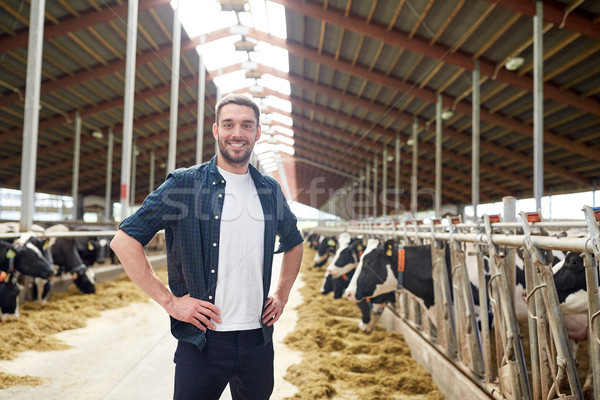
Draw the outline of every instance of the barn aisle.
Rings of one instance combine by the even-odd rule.
[[[42,378],[45,382],[38,386],[14,386],[0,391],[0,399],[27,400],[33,398],[58,399],[168,399],[172,398],[172,389],[174,369],[172,358],[176,343],[169,331],[168,315],[155,302],[133,303],[126,307],[102,312],[101,317],[90,319],[85,328],[61,332],[55,336],[71,347],[67,350],[42,352],[26,351],[13,361],[0,361],[0,371],[22,376],[26,375]],[[275,347],[275,387],[272,399],[277,400],[293,395],[297,389],[283,378],[288,366],[301,361],[300,353],[289,349],[283,343],[284,337],[295,328],[298,313],[293,309],[303,301],[297,289],[304,284],[298,279],[292,291],[286,310],[276,325],[274,341]],[[281,261],[281,255],[275,255],[273,283],[278,279]],[[221,399],[230,399],[228,389]]]

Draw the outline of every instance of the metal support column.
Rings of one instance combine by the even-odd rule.
[[[477,221],[478,215],[477,208],[478,208],[480,188],[480,174],[479,170],[480,164],[480,75],[479,60],[474,60],[474,68],[472,76],[472,158],[472,203],[474,215],[472,220]]]
[[[436,107],[436,147],[435,154],[436,152],[435,161],[435,184],[434,205],[436,218],[441,218],[441,206],[442,184],[442,120],[441,116],[442,108],[442,96],[438,93]]]
[[[366,168],[366,173],[365,194],[365,210],[364,219],[368,219],[370,215],[370,167],[369,163],[367,163]]]
[[[543,1],[536,1],[536,14],[533,21],[534,29],[533,35],[534,39],[533,47],[534,69],[533,73],[534,87],[534,117],[533,121],[534,133],[534,186],[533,190],[536,203],[536,210],[540,210],[543,193],[544,178],[543,161],[544,151],[543,134],[544,130],[543,123],[543,45]]]
[[[121,205],[121,220],[125,219],[129,214],[129,185],[131,169],[131,160],[132,148],[135,83],[136,50],[137,32],[138,0],[129,0],[128,5],[127,40],[126,59],[125,82],[124,107],[123,129],[122,152],[121,179],[120,195]]]
[[[106,221],[109,221],[111,218],[112,204],[112,168],[113,158],[114,138],[114,134],[112,128],[113,127],[109,127],[108,133],[107,156],[106,174],[105,197],[105,211],[104,216]]]
[[[387,146],[384,145],[383,153],[382,168],[382,191],[381,189],[382,194],[380,197],[382,201],[382,216],[387,218],[387,191],[388,185],[387,180],[388,164],[387,166],[388,160]]]
[[[412,128],[413,149],[412,150],[412,164],[411,187],[411,208],[412,218],[415,219],[417,218],[417,196],[418,184],[417,186],[418,178],[418,126],[417,121],[415,116]]]
[[[135,143],[133,143],[132,150],[131,176],[131,188],[130,203],[131,205],[135,205],[136,182],[136,175],[137,159],[138,151]]]
[[[378,195],[378,181],[379,177],[378,170],[378,157],[376,154],[374,158],[373,169],[373,190],[374,194],[373,203],[373,217],[377,217],[378,213],[378,209],[377,205],[379,196]]]
[[[196,164],[201,164],[203,159],[203,143],[204,117],[205,95],[205,90],[206,72],[203,55],[204,49],[205,35],[202,35],[200,44],[201,50],[199,53],[199,68],[198,72],[199,76],[198,83],[198,93],[197,130],[196,159]]]
[[[39,113],[41,81],[42,53],[43,44],[45,0],[32,0],[30,8],[28,49],[27,60],[26,88],[24,110],[22,154],[21,161],[21,198],[22,202],[21,213],[21,230],[28,231],[33,222],[33,217],[35,206],[35,180],[38,140]]]
[[[169,132],[168,158],[167,165],[167,174],[175,169],[176,165],[177,130],[178,124],[178,106],[180,57],[181,35],[181,25],[179,19],[179,3],[177,0],[174,5],[173,30],[172,58],[171,69],[171,86],[170,109]]]
[[[398,215],[400,210],[400,193],[401,171],[401,142],[400,135],[401,134],[397,133],[395,141],[395,185],[394,189],[395,197],[395,214]]]
[[[364,217],[363,201],[362,196],[363,198],[364,188],[364,183],[365,177],[362,171],[359,173],[358,188],[358,204],[357,215],[357,219],[360,219]]]
[[[79,110],[77,110],[75,115],[75,119],[74,146],[73,161],[72,182],[72,194],[73,200],[72,219],[77,221],[78,215],[79,204],[78,191],[79,176],[80,158],[81,136],[81,118]]]
[[[155,158],[155,154],[154,150],[151,150],[150,155],[149,177],[149,193],[153,192],[155,188],[155,162],[156,164]]]

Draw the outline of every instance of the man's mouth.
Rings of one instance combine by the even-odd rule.
[[[228,142],[229,145],[235,148],[241,148],[245,146],[247,144],[244,142]]]

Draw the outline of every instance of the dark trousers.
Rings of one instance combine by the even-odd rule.
[[[274,358],[272,341],[265,344],[261,329],[246,331],[221,332],[208,330],[205,347],[200,351],[195,345],[179,340],[174,359],[176,364],[174,396],[174,400],[218,400],[229,382],[233,400],[267,400],[271,395],[274,383],[273,362]]]

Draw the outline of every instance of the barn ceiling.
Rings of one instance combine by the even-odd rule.
[[[536,2],[525,0],[272,0],[286,7],[287,39],[281,39],[251,28],[247,37],[287,49],[289,53],[289,74],[261,65],[258,70],[290,81],[290,95],[266,90],[264,94],[291,101],[295,154],[284,166],[294,199],[320,208],[332,191],[316,195],[308,190],[318,177],[321,188],[336,189],[353,183],[378,156],[378,182],[382,182],[382,151],[393,153],[397,135],[401,141],[401,188],[409,191],[413,148],[407,145],[415,120],[418,125],[419,188],[433,188],[435,179],[435,128],[436,102],[440,94],[444,108],[454,114],[443,122],[443,203],[468,204],[471,200],[471,173],[472,75],[476,59],[480,65],[481,133],[480,202],[500,200],[503,196],[531,197],[533,192],[533,23]],[[126,40],[127,3],[122,1],[46,0],[36,191],[70,195],[72,180],[75,112],[79,111],[83,124],[79,188],[82,195],[104,196],[106,165],[107,134],[110,127],[115,134],[115,156],[113,160],[113,200],[118,202]],[[600,173],[600,2],[591,0],[544,1],[544,185],[546,194],[592,190]],[[156,153],[157,177],[164,176],[168,145],[171,49],[173,12],[167,0],[140,0],[139,5],[134,134],[137,149],[137,203],[148,193],[150,150]],[[30,2],[19,0],[0,0],[0,180],[3,187],[20,188],[20,179],[29,15]],[[198,69],[196,47],[202,39],[182,33],[177,168],[195,164]],[[206,76],[204,160],[215,152],[209,126],[213,125],[215,97],[214,70]],[[505,67],[506,60],[518,56],[524,59],[522,66],[512,72]],[[207,34],[206,42],[230,35],[228,28]],[[393,162],[387,171],[390,186],[394,181]],[[431,207],[431,198],[422,198],[420,207]],[[408,209],[410,199],[408,194],[400,198]],[[100,140],[91,135],[95,130],[105,134]],[[220,73],[242,68],[232,65]]]

